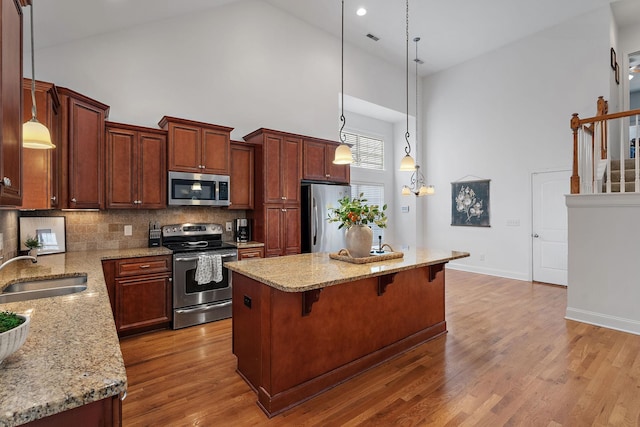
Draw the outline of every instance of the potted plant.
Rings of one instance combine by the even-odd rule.
[[[22,315],[6,311],[0,312],[0,364],[7,357],[13,353],[24,344],[27,337],[30,320],[29,316]]]
[[[35,237],[31,236],[27,236],[26,240],[24,241],[24,245],[28,248],[29,252],[28,254],[35,257],[37,256],[37,249],[42,247],[42,245],[40,241]]]
[[[347,196],[339,200],[339,206],[335,208],[329,208],[328,222],[339,222],[339,229],[346,228],[346,241],[347,249],[352,257],[356,258],[369,256],[373,240],[373,234],[369,225],[374,224],[381,228],[385,228],[387,219],[385,212],[387,208],[386,204],[381,208],[375,204],[368,204],[362,192],[356,197],[351,198]]]

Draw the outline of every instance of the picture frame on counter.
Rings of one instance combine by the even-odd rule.
[[[30,237],[36,237],[42,246],[37,249],[38,255],[42,255],[60,253],[66,252],[66,218],[64,216],[54,217],[19,217],[19,227],[20,251],[29,251],[24,242]]]

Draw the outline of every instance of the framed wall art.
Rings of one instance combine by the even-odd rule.
[[[490,227],[490,180],[477,180],[473,181],[462,181],[452,182],[451,208],[451,226],[465,226]]]
[[[611,68],[615,71],[617,62],[616,53],[613,47],[611,47],[610,52],[610,64]]]
[[[19,226],[20,250],[24,251],[28,250],[24,243],[27,238],[32,237],[37,238],[41,246],[37,251],[38,255],[61,253],[66,252],[66,228],[65,217],[61,216],[59,217],[19,217]]]

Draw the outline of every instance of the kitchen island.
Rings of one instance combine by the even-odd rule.
[[[103,425],[120,425],[120,397],[127,389],[127,379],[101,263],[105,259],[128,258],[171,254],[166,248],[132,249],[79,252],[39,256],[36,265],[28,260],[17,261],[5,267],[0,273],[0,290],[12,283],[37,279],[87,275],[87,290],[68,295],[1,304],[0,309],[29,314],[32,319],[25,344],[0,364],[0,426],[12,426],[32,422],[36,425],[49,425],[55,419],[59,425],[94,425],[77,420],[100,419]]]
[[[446,333],[444,298],[444,266],[448,261],[469,256],[466,252],[418,249],[405,252],[402,258],[364,264],[357,264],[331,259],[327,253],[304,254],[282,257],[232,262],[225,265],[233,272],[233,351],[238,360],[237,371],[257,393],[259,406],[271,417],[415,346]]]

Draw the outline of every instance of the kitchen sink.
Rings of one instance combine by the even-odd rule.
[[[15,283],[8,285],[0,294],[0,303],[5,303],[22,301],[41,298],[65,295],[76,293],[86,290],[87,286],[87,275],[76,276],[48,279],[44,279]]]

